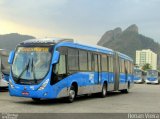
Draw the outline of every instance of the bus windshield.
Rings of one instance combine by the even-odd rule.
[[[155,77],[158,76],[158,72],[155,70],[150,70],[147,72],[147,76]]]
[[[135,76],[137,76],[141,77],[142,73],[142,71],[140,70],[135,70],[134,72]]]
[[[16,51],[15,56],[13,62],[12,69],[12,73],[15,81],[18,83],[18,81],[22,80],[29,81],[37,81],[43,79],[47,74],[48,73],[51,60],[51,52],[49,47],[18,47]]]

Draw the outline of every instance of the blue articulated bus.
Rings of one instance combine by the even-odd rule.
[[[134,82],[137,83],[144,83],[146,78],[146,72],[140,69],[135,68],[134,71]]]
[[[8,61],[9,51],[2,49],[0,49],[0,87],[6,87],[4,88],[8,87],[9,74],[10,70],[10,64],[9,66]]]
[[[159,84],[160,82],[160,72],[157,70],[147,70],[147,74],[146,81],[147,84]]]
[[[69,102],[73,102],[73,101],[77,95],[89,94],[94,93],[100,93],[101,97],[105,97],[108,91],[122,91],[123,93],[127,93],[134,83],[133,80],[133,60],[129,57],[121,53],[114,51],[110,49],[98,46],[93,46],[76,43],[71,39],[51,38],[46,39],[38,39],[28,40],[21,43],[16,47],[15,51],[11,51],[8,61],[11,66],[9,81],[9,91],[11,96],[17,96],[22,97],[31,98],[35,101],[39,101],[41,99],[51,99],[65,97]]]

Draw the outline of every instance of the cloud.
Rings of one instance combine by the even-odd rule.
[[[96,41],[99,40],[103,33],[107,31],[116,27],[122,27],[123,29],[132,24],[136,24],[140,27],[140,31],[145,34],[147,34],[157,39],[159,37],[157,33],[151,32],[153,33],[147,33],[150,31],[160,30],[158,26],[160,22],[160,15],[158,15],[158,11],[160,11],[160,0],[148,0],[150,1],[142,0],[85,0],[37,0],[12,0],[12,2],[9,0],[1,0],[0,5],[0,13],[3,19],[9,20],[17,24],[21,24],[27,27],[33,27],[37,29],[42,29],[50,34],[59,34],[72,37],[79,39],[83,38],[85,42],[85,40],[92,40]],[[46,35],[46,33],[43,34]]]

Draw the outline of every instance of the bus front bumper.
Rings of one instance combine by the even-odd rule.
[[[68,88],[65,88],[61,90],[57,91],[55,87],[55,89],[51,88],[47,88],[43,90],[21,90],[14,88],[12,88],[9,84],[9,92],[10,96],[22,97],[29,98],[34,98],[49,99],[53,99],[57,98],[66,97],[69,95],[68,92]]]
[[[152,81],[146,79],[146,83],[157,84],[159,83],[158,80]]]
[[[134,83],[143,83],[143,80],[141,79],[137,80],[134,80]]]
[[[9,87],[9,92],[10,96],[22,97],[29,98],[38,98],[51,99],[55,98],[53,94],[51,97],[51,92],[43,91],[30,91],[26,90],[25,92],[25,90],[23,91],[14,89],[10,89]]]

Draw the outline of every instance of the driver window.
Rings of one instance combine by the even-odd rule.
[[[56,83],[66,77],[67,73],[66,75],[66,69],[67,71],[66,66],[66,58],[67,54],[66,56],[67,50],[67,48],[65,47],[61,47],[57,50],[60,52],[59,62],[53,66],[53,71],[51,85],[52,85]]]
[[[66,74],[66,56],[64,55],[60,55],[60,57],[58,65],[58,75],[61,75]]]

